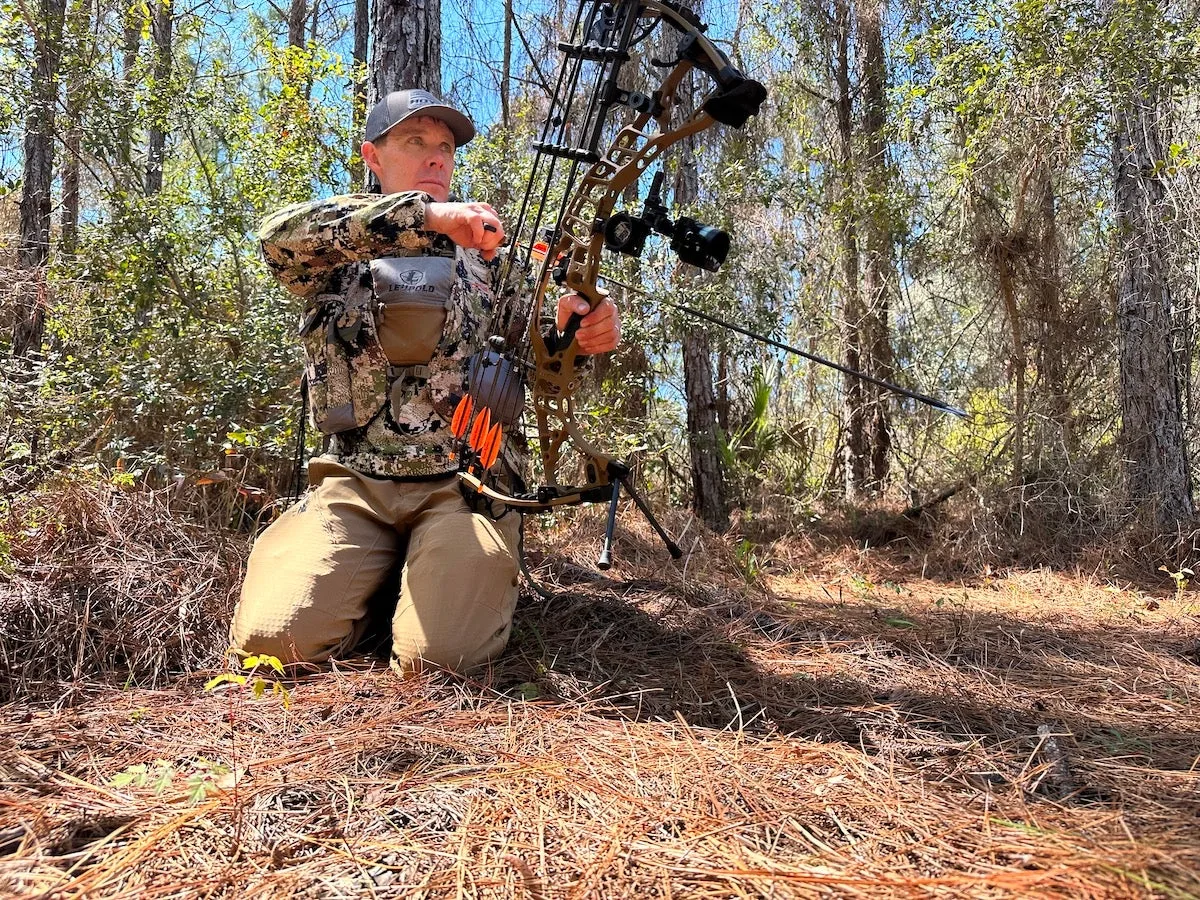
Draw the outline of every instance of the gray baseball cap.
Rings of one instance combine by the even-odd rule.
[[[467,116],[427,91],[420,89],[409,89],[389,93],[374,105],[367,118],[365,130],[365,139],[372,142],[377,141],[393,127],[409,118],[417,116],[428,116],[444,122],[451,130],[457,147],[463,146],[475,136],[475,127]]]

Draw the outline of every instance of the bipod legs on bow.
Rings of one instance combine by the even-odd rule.
[[[632,486],[629,467],[623,463],[611,459],[608,464],[608,473],[612,487],[612,495],[609,502],[605,536],[602,550],[597,561],[597,567],[604,572],[612,565],[612,543],[615,526],[617,508],[620,496],[620,490],[623,486],[638,508],[662,540],[673,559],[681,558],[682,552],[659,522],[645,501]]]

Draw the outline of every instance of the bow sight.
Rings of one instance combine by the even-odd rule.
[[[661,201],[661,189],[664,173],[660,171],[655,175],[640,216],[619,213],[611,217],[605,225],[604,233],[606,249],[634,257],[641,256],[647,238],[652,231],[671,237],[671,248],[684,263],[715,272],[725,260],[730,247],[730,238],[727,232],[713,226],[703,224],[690,217],[681,217],[673,222],[667,214],[667,209]]]

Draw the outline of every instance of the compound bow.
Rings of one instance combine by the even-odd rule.
[[[671,0],[581,0],[568,40],[558,44],[563,59],[515,229],[501,282],[511,282],[513,272],[532,278],[527,305],[527,335],[511,348],[498,336],[473,360],[469,389],[453,416],[452,431],[461,442],[459,475],[466,497],[491,509],[494,502],[522,512],[542,512],[566,505],[608,501],[608,523],[598,568],[609,569],[616,510],[622,485],[676,559],[682,554],[632,486],[628,464],[598,449],[581,431],[574,400],[584,372],[574,335],[582,317],[574,314],[564,329],[543,331],[542,314],[552,296],[551,285],[584,298],[593,309],[609,295],[600,283],[603,249],[638,257],[651,230],[670,236],[671,246],[684,262],[715,271],[730,248],[728,234],[687,217],[672,221],[659,197],[663,174],[657,174],[640,215],[613,212],[618,199],[673,145],[718,123],[740,129],[758,111],[768,92],[762,84],[742,74],[705,34],[707,27],[692,10]],[[503,490],[491,474],[503,438],[503,426],[516,423],[526,381],[537,425],[543,485],[524,493]],[[648,93],[620,86],[619,77],[635,48],[661,25],[672,30],[677,40],[671,60],[651,62],[667,71],[659,86]],[[568,160],[570,167],[556,217],[549,228],[542,227],[557,161]],[[680,88],[693,70],[705,74],[713,84],[693,109],[680,109]],[[567,445],[581,457],[583,484],[559,484],[560,468]],[[627,108],[635,114],[601,151],[610,111]]]

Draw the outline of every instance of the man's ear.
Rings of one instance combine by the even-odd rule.
[[[361,157],[368,168],[377,175],[379,174],[380,164],[378,153],[375,144],[369,141],[364,141],[361,146],[360,151]]]

